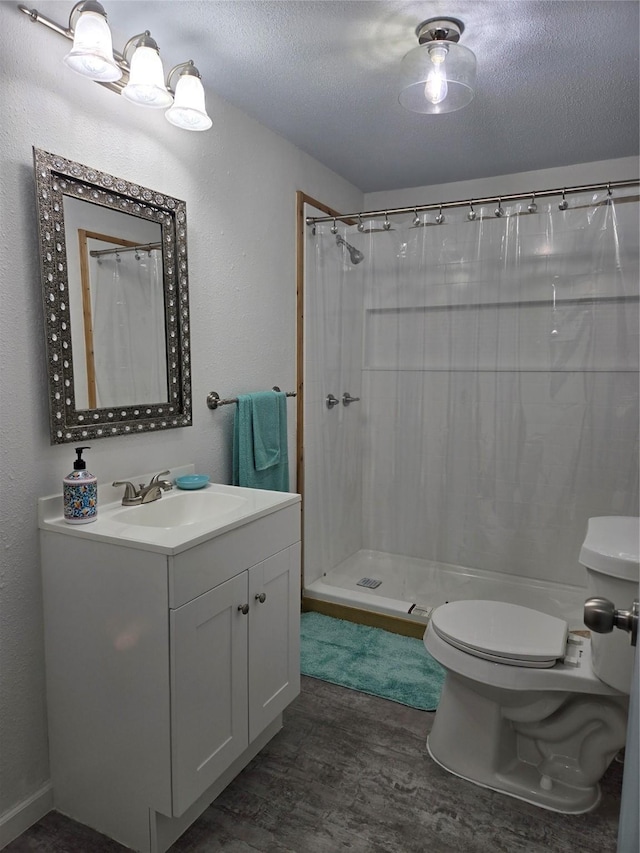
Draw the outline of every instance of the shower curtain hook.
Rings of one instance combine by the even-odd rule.
[[[611,199],[613,195],[613,193],[611,189],[611,186],[610,181],[607,185],[607,193],[608,199]]]
[[[336,222],[336,218],[334,217],[330,230],[333,235],[337,234],[338,228]]]
[[[419,227],[421,223],[420,218],[417,212],[417,208],[414,208],[414,213],[413,226],[415,227]]]
[[[445,218],[443,214],[442,213],[442,205],[440,205],[438,214],[435,218],[435,220],[438,225],[442,224],[445,220]]]
[[[498,205],[494,212],[496,217],[501,218],[504,214],[504,210],[501,205],[501,198],[498,198]]]
[[[559,204],[558,206],[559,210],[564,211],[568,209],[568,202],[566,201],[565,194],[565,189],[563,189],[562,194],[562,200]]]
[[[358,214],[358,222],[357,229],[359,232],[363,232],[365,227],[362,218],[361,214]]]
[[[116,262],[120,263],[121,262],[121,258],[119,253],[116,250]]]
[[[531,213],[536,213],[538,208],[535,199],[535,193],[532,193],[531,200],[531,201],[528,206],[528,212]]]
[[[383,224],[383,228],[387,231],[391,229],[391,224],[388,218],[388,213],[389,212],[385,211],[385,220]]]
[[[473,206],[473,200],[470,200],[469,205],[470,205],[470,209],[467,215],[467,217],[469,221],[473,221],[477,218],[477,214]]]

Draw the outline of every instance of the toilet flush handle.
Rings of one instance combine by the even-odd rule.
[[[596,597],[585,600],[584,611],[584,621],[588,628],[597,633],[610,633],[615,627],[626,631],[631,634],[631,645],[635,646],[637,641],[639,610],[639,600],[634,601],[630,610],[616,609],[614,604],[608,599]]]

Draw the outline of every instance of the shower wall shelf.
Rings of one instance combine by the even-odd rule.
[[[223,399],[222,400],[217,392],[213,391],[207,395],[206,402],[209,409],[214,410],[221,406],[239,402],[237,397]],[[298,392],[289,391],[286,393],[286,397],[296,397]],[[277,386],[273,386],[272,390],[279,393],[281,389]]]

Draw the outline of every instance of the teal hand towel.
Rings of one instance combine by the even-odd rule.
[[[234,485],[277,491],[289,491],[286,394],[282,392],[259,392],[254,394],[239,395],[234,422],[233,447],[233,464],[232,481]]]
[[[280,408],[281,400],[276,392],[260,392],[251,395],[251,413],[253,432],[254,463],[257,471],[262,471],[276,466],[281,459]]]

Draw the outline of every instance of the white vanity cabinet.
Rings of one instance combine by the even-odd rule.
[[[169,613],[172,656],[172,731],[173,812],[179,816],[227,769],[283,710],[299,692],[298,616],[299,604],[299,557],[297,547],[291,547],[274,555]]]
[[[99,520],[82,531],[41,523],[41,535],[51,774],[55,808],[136,850],[154,853],[164,852],[282,726],[282,712],[299,692],[300,508],[298,496],[282,495],[281,506],[188,547],[173,550],[138,542],[116,542],[100,533]]]

